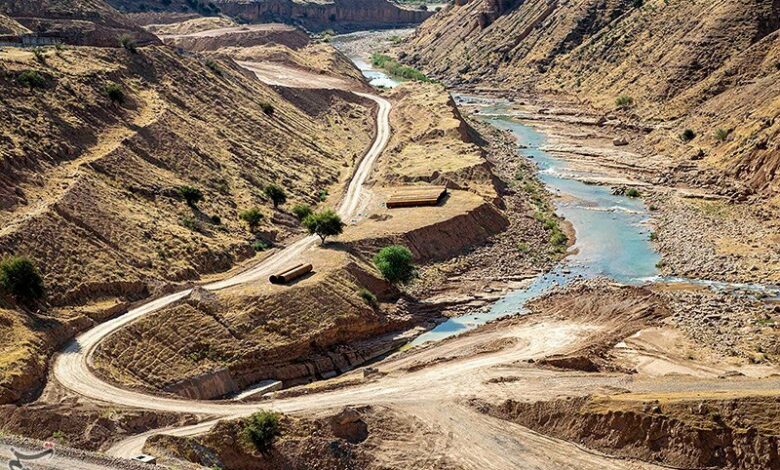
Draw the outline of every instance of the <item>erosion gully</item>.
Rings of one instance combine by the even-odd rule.
[[[659,276],[656,266],[661,259],[650,240],[650,214],[642,199],[612,194],[611,187],[585,183],[605,174],[576,170],[569,163],[543,150],[546,142],[545,135],[510,115],[512,102],[502,99],[479,96],[455,95],[457,104],[480,107],[477,118],[498,128],[509,132],[516,138],[518,158],[526,158],[535,162],[538,177],[555,196],[556,213],[571,223],[576,233],[576,244],[569,249],[569,254],[553,269],[532,279],[525,287],[512,291],[493,304],[490,309],[451,318],[415,339],[412,346],[440,340],[472,329],[503,316],[527,312],[526,303],[552,290],[578,280],[607,278],[626,285],[642,285],[656,283],[678,283],[706,287],[739,295],[760,295],[775,300],[780,298],[780,287],[771,285],[726,283],[717,281]],[[400,84],[398,80],[373,67],[365,55],[343,45],[352,39],[347,35],[332,41],[335,46],[343,50],[373,86],[380,88],[392,88]],[[371,33],[357,33],[364,37]]]

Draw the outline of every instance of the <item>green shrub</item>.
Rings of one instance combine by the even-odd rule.
[[[203,193],[198,189],[191,186],[184,185],[177,188],[177,190],[181,198],[184,199],[187,204],[192,207],[196,207],[197,203],[203,200]]]
[[[641,195],[638,189],[631,187],[633,188],[628,188],[625,193],[627,197],[635,198],[640,196]]]
[[[632,97],[625,95],[621,95],[616,98],[615,102],[617,107],[622,109],[626,109],[632,107],[634,104],[634,100]]]
[[[213,225],[221,225],[222,222],[220,217],[218,215],[215,215],[211,216],[210,220]]]
[[[121,47],[134,54],[137,53],[137,45],[133,37],[128,34],[124,34],[119,37],[119,43]]]
[[[425,74],[412,67],[402,65],[394,59],[384,54],[374,53],[371,57],[371,61],[373,66],[381,68],[387,71],[390,75],[404,79],[422,82],[432,82]]]
[[[217,75],[222,77],[223,73],[221,67],[213,60],[211,59],[207,59],[205,63],[205,65]]]
[[[180,219],[181,225],[190,230],[198,232],[202,229],[198,221],[194,217],[186,216]]]
[[[365,288],[361,288],[358,292],[358,295],[362,298],[365,303],[375,309],[378,305],[378,301],[376,296],[372,292]]]
[[[247,442],[252,445],[260,452],[264,454],[270,450],[274,441],[280,434],[279,415],[276,413],[268,411],[259,411],[244,419],[243,428],[243,435]]]
[[[37,61],[41,64],[45,65],[47,61],[47,58],[45,53],[43,49],[39,47],[35,47],[32,51]]]
[[[248,226],[250,231],[254,232],[264,217],[262,213],[257,207],[253,207],[239,213],[239,218],[245,222]]]
[[[47,79],[37,71],[33,70],[26,70],[21,72],[17,78],[17,80],[19,83],[28,87],[31,89],[38,88],[44,88],[48,83]]]
[[[683,142],[689,142],[695,139],[696,135],[696,133],[691,129],[686,129],[681,133],[680,137]]]
[[[654,231],[649,234],[649,240],[652,241],[656,241],[658,240],[658,236],[656,232]]]
[[[278,208],[279,204],[283,204],[286,202],[287,198],[285,191],[279,186],[275,184],[268,184],[264,190],[264,194],[273,202],[274,208]]]
[[[310,205],[304,204],[298,204],[292,207],[292,213],[301,221],[307,217],[312,214],[313,210]]]
[[[320,237],[323,245],[328,236],[335,236],[341,234],[345,225],[338,214],[329,208],[324,211],[313,213],[303,219],[302,224],[311,234],[315,234]]]
[[[327,189],[320,189],[317,195],[320,202],[324,202],[327,198],[329,195],[329,193]]]
[[[550,236],[549,241],[553,246],[560,248],[565,246],[568,242],[568,238],[563,232],[558,229],[553,230]]]
[[[728,139],[729,134],[728,130],[720,128],[718,129],[717,129],[714,135],[716,139],[720,142],[724,142]]]
[[[266,102],[260,102],[260,106],[262,110],[265,114],[269,116],[273,116],[275,111],[275,110],[274,106],[270,103]]]
[[[412,252],[404,246],[398,245],[392,245],[383,248],[377,253],[373,260],[375,265],[385,279],[392,283],[408,283],[413,279],[415,272],[415,268],[412,262],[413,258]]]
[[[119,84],[111,82],[105,86],[105,92],[108,97],[112,103],[121,104],[125,103],[125,94],[122,88]]]
[[[266,250],[271,247],[268,243],[262,240],[256,240],[251,245],[255,252],[261,252]]]
[[[29,258],[21,256],[10,256],[0,261],[0,288],[22,301],[31,301],[40,299],[44,293],[44,283],[35,265]]]
[[[523,242],[519,242],[516,247],[519,254],[528,254],[531,250],[530,246],[527,243]]]

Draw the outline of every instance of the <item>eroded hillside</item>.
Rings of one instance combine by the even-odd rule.
[[[14,19],[28,29],[39,35],[56,37],[69,44],[98,46],[103,47],[117,47],[121,35],[129,35],[137,41],[147,44],[159,43],[154,36],[146,32],[101,0],[49,0],[25,1],[4,0],[0,2],[0,11]]]
[[[2,88],[15,91],[2,101],[2,153],[0,250],[5,254],[23,254],[37,262],[47,288],[46,302],[57,307],[40,316],[5,310],[9,335],[5,348],[7,399],[18,399],[19,388],[32,389],[45,371],[45,353],[88,324],[122,310],[131,301],[165,289],[167,285],[226,270],[255,253],[255,239],[237,213],[255,206],[265,215],[257,230],[264,248],[299,230],[292,217],[274,208],[262,191],[269,182],[283,186],[291,203],[319,201],[319,191],[333,190],[347,177],[352,162],[364,152],[373,131],[372,106],[351,94],[322,92],[315,109],[301,109],[307,101],[293,103],[229,60],[182,57],[169,48],[155,46],[136,49],[69,47],[42,51],[7,49],[0,54]],[[179,194],[182,186],[194,187],[203,194],[203,201],[189,206]]]
[[[422,25],[407,51],[407,60],[453,84],[542,92],[576,100],[578,105],[614,115],[649,132],[647,146],[681,160],[696,159],[706,169],[732,176],[758,191],[777,191],[778,164],[778,127],[780,60],[780,2],[773,0],[731,1],[605,0],[497,2],[480,0],[455,3]],[[686,129],[693,131],[693,138],[679,138]]]

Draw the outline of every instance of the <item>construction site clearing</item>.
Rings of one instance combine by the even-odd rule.
[[[446,186],[409,186],[403,187],[393,188],[393,191],[386,203],[387,208],[415,207],[420,206],[434,206],[439,204],[447,194],[447,190]]]

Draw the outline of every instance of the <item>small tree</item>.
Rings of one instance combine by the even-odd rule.
[[[111,82],[105,86],[105,92],[108,97],[112,103],[121,104],[125,103],[125,96],[124,92],[122,88],[119,84]]]
[[[320,237],[323,245],[325,244],[326,237],[340,235],[343,231],[344,224],[339,215],[330,209],[324,211],[313,213],[303,219],[302,224],[306,227],[310,234],[315,234]]]
[[[260,210],[256,207],[253,207],[244,211],[239,214],[239,218],[245,222],[248,226],[250,231],[254,232],[264,217]]]
[[[681,140],[685,142],[689,142],[695,139],[696,135],[696,133],[691,129],[685,129],[680,136]]]
[[[198,189],[191,186],[184,185],[186,186],[181,186],[177,189],[179,194],[185,201],[190,207],[196,207],[198,202],[203,201],[203,193]]]
[[[243,435],[247,442],[253,445],[259,451],[264,454],[270,450],[276,437],[280,434],[279,417],[277,413],[266,411],[259,411],[244,420],[243,427]]]
[[[298,204],[292,207],[292,212],[298,219],[302,221],[307,217],[312,214],[313,211],[310,205],[304,204]]]
[[[412,262],[413,256],[410,250],[404,246],[398,245],[392,245],[381,249],[373,259],[375,265],[385,279],[392,283],[408,283],[414,276],[415,268]]]
[[[264,194],[270,199],[271,199],[274,205],[274,208],[278,208],[279,205],[285,203],[287,198],[285,191],[279,186],[275,184],[270,184],[264,188]]]
[[[260,102],[260,106],[262,110],[265,114],[269,116],[273,116],[275,111],[275,110],[274,106],[270,103],[266,102]]]
[[[133,54],[137,53],[137,45],[133,37],[128,34],[124,34],[119,37],[119,42],[122,47]]]
[[[729,131],[725,129],[721,128],[720,128],[716,130],[715,135],[716,140],[720,142],[724,142],[728,139],[729,133]]]
[[[18,299],[24,301],[30,301],[40,299],[44,293],[44,286],[43,281],[35,265],[30,259],[20,256],[12,256],[4,259],[0,262],[0,287]]]

